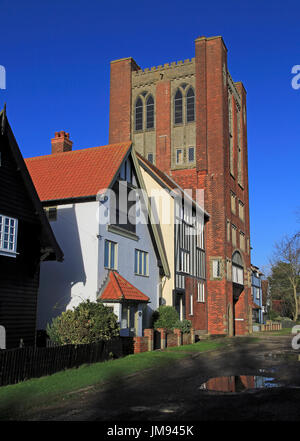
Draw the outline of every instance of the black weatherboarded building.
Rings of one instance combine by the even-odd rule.
[[[0,323],[2,335],[0,341],[3,346],[3,328],[5,329],[7,349],[19,347],[21,338],[25,346],[31,346],[35,345],[37,301],[39,282],[40,263],[44,260],[63,260],[63,254],[55,238],[32,181],[6,116],[5,109],[0,113]]]

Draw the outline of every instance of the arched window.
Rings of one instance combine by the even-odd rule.
[[[136,102],[135,107],[135,130],[143,130],[143,103],[141,98],[139,97]]]
[[[154,128],[154,100],[151,94],[147,99],[146,104],[146,128],[149,129]]]
[[[175,95],[174,102],[174,123],[177,124],[183,123],[183,100],[181,91],[178,89]]]
[[[191,122],[195,121],[195,96],[193,88],[190,87],[186,95],[186,120],[187,122]]]
[[[233,253],[232,260],[232,282],[239,285],[244,285],[244,276],[243,261],[241,256],[239,252],[237,251]]]
[[[243,261],[241,256],[239,252],[237,251],[235,251],[232,257],[232,263],[238,266],[243,267]]]

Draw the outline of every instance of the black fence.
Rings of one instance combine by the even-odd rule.
[[[109,341],[102,341],[98,343],[77,345],[68,345],[49,347],[28,347],[5,350],[0,350],[0,386],[17,383],[24,380],[48,375],[67,369],[78,367],[81,365],[104,361],[114,358],[118,358],[133,352],[133,344],[132,339],[117,338]]]

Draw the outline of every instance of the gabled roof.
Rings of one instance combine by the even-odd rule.
[[[19,170],[29,197],[32,201],[33,205],[42,225],[42,231],[40,239],[41,245],[42,260],[54,260],[63,261],[63,253],[57,242],[42,205],[23,158],[11,128],[7,119],[5,109],[0,112],[0,138],[6,138],[13,157]]]
[[[58,153],[26,159],[25,161],[29,171],[37,189],[38,195],[43,202],[47,201],[96,196],[99,190],[109,188],[112,182],[131,146],[131,142],[123,143]]]
[[[193,206],[197,207],[203,213],[205,218],[207,219],[210,217],[209,213],[204,210],[196,201],[191,198],[189,194],[182,189],[171,177],[159,169],[153,164],[137,152],[136,153],[137,158],[141,167],[149,173],[158,183],[172,194],[173,191],[180,194],[190,200]]]
[[[149,302],[149,297],[144,294],[129,282],[116,271],[110,271],[108,275],[107,283],[105,285],[99,297],[100,300],[113,301],[123,301],[121,300],[130,301],[145,302]]]
[[[146,190],[141,174],[138,162],[134,151],[131,147],[132,143],[129,141],[124,143],[112,144],[105,146],[56,153],[54,154],[26,159],[26,163],[40,198],[44,202],[50,202],[91,197],[95,197],[100,190],[111,188],[124,160],[131,154],[137,176],[138,181],[141,187]],[[152,239],[158,256],[159,262],[162,266],[166,276],[169,277],[170,272],[167,260],[153,218],[150,206],[149,209],[149,215],[150,219],[149,228],[153,234]]]

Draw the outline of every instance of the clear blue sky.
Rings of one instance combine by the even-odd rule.
[[[106,1],[102,0],[0,0],[0,64],[5,67],[7,75],[7,90],[0,90],[0,108],[6,102],[9,119],[24,157],[50,154],[50,139],[57,130],[69,131],[75,149],[107,144],[108,140],[109,92],[110,60],[132,56],[142,68],[194,57],[194,39],[200,36],[222,35],[228,50],[228,66],[234,81],[242,81],[247,91],[248,107],[248,141],[252,262],[259,266],[267,264],[274,242],[298,228],[295,211],[299,206],[300,89],[295,91],[291,86],[291,66],[300,65],[300,1],[242,1],[162,0],[121,0]]]

